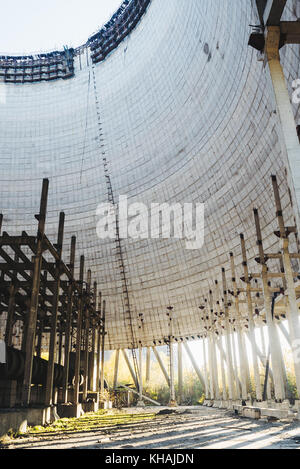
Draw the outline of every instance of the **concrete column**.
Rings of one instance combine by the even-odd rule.
[[[183,400],[183,358],[182,351],[183,353],[182,346],[183,348],[181,340],[178,344],[178,401],[180,405],[182,404]]]
[[[23,382],[22,399],[23,405],[28,406],[30,402],[32,370],[34,352],[36,328],[38,303],[39,295],[41,269],[42,263],[43,243],[45,230],[45,226],[47,206],[47,202],[49,182],[47,178],[43,182],[43,186],[41,199],[40,210],[38,218],[39,219],[36,250],[34,258],[34,262],[32,284],[32,290],[30,304],[29,315],[26,330],[26,335],[25,352],[26,356]]]
[[[249,276],[248,267],[246,248],[244,236],[242,233],[240,236],[243,262],[244,272],[244,281],[246,284],[246,296],[248,316],[249,334],[249,339],[251,344],[252,358],[253,365],[255,386],[256,396],[257,401],[262,401],[262,389],[261,385],[257,354],[257,347],[255,335],[255,326],[253,312],[253,308],[251,292],[251,281]]]
[[[98,301],[98,310],[97,333],[97,362],[96,369],[97,367],[96,379],[96,391],[98,396],[98,400],[99,402],[100,394],[100,378],[101,356],[101,348],[102,326],[102,294],[103,293],[99,292]]]
[[[83,402],[87,401],[90,369],[89,368],[89,353],[90,331],[90,313],[89,309],[90,305],[90,299],[91,277],[91,272],[92,271],[88,270],[87,279],[87,306],[85,310],[85,324],[84,355],[84,372],[83,395]]]
[[[127,354],[125,350],[122,350],[123,356],[125,360],[131,375],[136,388],[137,389],[139,389],[139,386],[138,379],[135,374],[134,370],[131,364]]]
[[[194,369],[196,373],[203,388],[205,387],[205,382],[204,378],[196,361],[192,353],[188,344],[189,343],[184,342],[184,346],[187,353],[190,359]]]
[[[229,400],[236,399],[236,392],[234,384],[234,372],[233,367],[232,350],[230,340],[230,330],[229,315],[227,299],[227,288],[225,274],[225,270],[226,269],[222,268],[222,281],[223,285],[224,303],[225,325],[225,332],[226,354],[226,358],[228,369],[227,368],[228,376],[228,386]]]
[[[209,383],[208,376],[207,361],[206,344],[206,340],[203,336],[202,341],[203,360],[204,365],[203,365],[205,384],[205,397],[207,401],[210,398],[209,393]]]
[[[116,390],[118,381],[118,375],[119,365],[120,351],[118,348],[115,353],[115,359],[114,374],[114,378],[113,389]]]
[[[138,350],[139,350],[138,370],[138,375],[139,389],[139,400],[137,404],[138,407],[142,407],[144,406],[143,397],[143,349],[141,345],[140,345]]]
[[[66,321],[65,342],[64,357],[63,392],[63,402],[68,404],[68,392],[69,370],[70,360],[71,338],[71,332],[73,313],[73,295],[74,291],[73,282],[69,280],[68,293],[67,318]],[[70,260],[70,264],[69,266],[72,277],[74,276],[75,258],[76,241],[76,237],[72,237],[71,241]]]
[[[150,381],[151,363],[151,348],[149,347],[147,347],[146,356],[146,383],[148,384]]]
[[[276,176],[272,176],[272,181],[276,207],[276,212],[279,225],[280,235],[280,247],[282,254],[282,260],[284,268],[286,288],[287,292],[289,306],[287,309],[287,315],[289,326],[290,336],[292,348],[293,360],[298,395],[300,396],[300,363],[298,351],[300,343],[300,341],[299,307],[298,307],[295,289],[294,276],[289,250],[289,241],[284,222],[279,190]]]
[[[233,359],[234,373],[236,389],[236,397],[237,399],[241,399],[241,383],[239,378],[238,369],[237,359],[236,352],[236,347],[235,338],[236,334],[233,330],[233,327],[231,327],[231,337],[232,347]]]
[[[265,341],[264,332],[262,327],[260,327],[260,331],[262,347],[262,352],[264,360],[265,365],[264,365],[266,368],[267,358]],[[270,369],[268,373],[267,390],[267,399],[270,400],[271,400],[272,396],[271,391],[271,384],[270,373]]]
[[[97,325],[96,316],[97,294],[97,284],[98,283],[94,282],[93,299],[93,308],[92,329],[92,341],[91,360],[90,381],[90,388],[93,392],[96,391],[95,386],[95,369],[96,347],[96,330],[97,332],[96,323]]]
[[[243,400],[247,400],[248,396],[248,390],[250,381],[249,366],[248,358],[244,340],[243,331],[242,316],[240,312],[239,297],[237,285],[235,268],[234,257],[233,253],[230,253],[231,269],[233,289],[236,322],[238,346],[240,366],[241,390],[241,396]]]
[[[169,356],[170,362],[170,404],[171,406],[175,406],[177,405],[176,401],[175,390],[174,368],[174,358],[173,341],[173,337],[170,337],[169,348],[170,346],[170,358]]]
[[[78,302],[77,321],[76,344],[75,370],[75,376],[74,391],[73,404],[78,405],[79,403],[80,374],[81,364],[81,353],[82,331],[82,321],[83,299],[83,289],[84,267],[84,260],[85,262],[84,256],[81,256],[80,261],[80,277],[79,281]]]
[[[260,262],[262,270],[261,274],[262,278],[263,289],[264,305],[268,329],[273,373],[274,377],[275,395],[276,400],[281,401],[285,399],[284,383],[283,378],[282,371],[281,348],[278,335],[272,315],[272,306],[271,295],[268,280],[268,269],[265,261],[265,257],[263,249],[262,239],[259,218],[257,209],[254,209],[254,213],[260,258]]]
[[[101,361],[100,382],[100,393],[104,393],[104,376],[105,356],[105,344],[106,328],[105,330],[106,324],[106,302],[107,301],[103,300],[102,309],[102,331],[101,352]]]
[[[210,297],[210,312],[208,315],[209,320],[208,321],[209,338],[210,348],[210,353],[211,359],[210,364],[210,368],[211,396],[212,400],[217,399],[215,400],[220,400],[220,393],[218,377],[218,370],[217,361],[216,346],[214,330],[213,315],[214,317],[213,299],[213,295],[211,289],[209,293]]]
[[[299,141],[296,130],[296,125],[289,95],[283,70],[280,61],[279,47],[281,36],[280,26],[268,26],[266,37],[266,46],[265,51],[269,66],[270,73],[274,91],[279,118],[281,135],[280,136],[280,142],[283,156],[286,162],[288,181],[291,192],[294,212],[298,234],[300,231],[300,217],[299,213],[300,191],[300,181],[298,176],[300,173],[300,150]]]
[[[220,332],[219,334],[216,340],[217,340],[217,344],[219,349],[220,361],[221,371],[222,391],[222,397],[225,402],[228,398],[227,393],[226,379],[225,370],[226,365],[225,364],[225,355],[223,347],[222,339],[222,335]]]
[[[152,347],[152,349],[160,367],[163,374],[169,387],[170,387],[170,378],[166,369],[160,356],[158,351],[156,347]]]

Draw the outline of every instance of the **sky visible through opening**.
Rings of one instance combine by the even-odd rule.
[[[95,32],[109,19],[122,3],[122,0],[86,0],[82,1],[76,0],[15,0],[8,2],[2,2],[0,18],[0,54],[26,54],[44,52],[56,50],[62,50],[64,45],[71,47],[76,47],[85,43],[89,37]]]

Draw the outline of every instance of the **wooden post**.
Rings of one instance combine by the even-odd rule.
[[[77,326],[76,343],[75,373],[74,398],[74,403],[75,405],[79,404],[79,395],[80,379],[81,357],[81,350],[82,328],[82,321],[83,299],[83,289],[84,267],[84,256],[81,256],[80,261],[80,274],[78,298]]]
[[[36,253],[34,257],[34,262],[31,299],[26,334],[26,343],[24,376],[23,380],[22,401],[23,406],[27,406],[30,404],[32,368],[34,353],[37,316],[40,282],[41,267],[42,263],[43,245],[45,228],[49,182],[48,179],[44,179],[43,184],[39,216],[37,216],[38,222],[37,242],[36,247]]]
[[[69,266],[72,277],[72,280],[69,281],[68,292],[68,299],[67,314],[65,336],[65,347],[64,354],[65,352],[64,360],[63,383],[63,402],[68,404],[68,390],[69,372],[70,360],[71,338],[71,330],[73,314],[73,309],[74,279],[75,256],[76,244],[76,237],[73,236],[71,240],[70,260],[70,264]]]
[[[50,407],[53,403],[53,395],[54,375],[54,371],[56,352],[57,330],[57,322],[59,299],[60,288],[61,270],[61,263],[64,229],[65,213],[60,213],[58,236],[57,241],[57,250],[59,255],[59,259],[56,263],[55,274],[55,283],[53,297],[52,313],[51,322],[50,340],[49,349],[49,357],[47,373],[46,389],[45,398],[45,405]]]

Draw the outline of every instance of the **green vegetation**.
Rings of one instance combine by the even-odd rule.
[[[136,423],[145,420],[149,420],[155,418],[155,414],[148,413],[138,414],[127,414],[121,412],[113,415],[105,411],[102,410],[98,412],[86,414],[80,418],[62,419],[59,420],[50,425],[44,427],[40,426],[29,428],[26,436],[35,435],[48,434],[52,433],[53,434],[97,431],[95,430],[104,429],[129,424]]]

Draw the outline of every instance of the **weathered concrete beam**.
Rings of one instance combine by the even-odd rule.
[[[264,10],[263,17],[263,21],[264,25],[269,26],[278,26],[280,23],[281,18],[285,7],[287,2],[287,0],[267,0],[266,3]]]
[[[196,373],[203,387],[204,390],[205,388],[205,380],[200,370],[192,353],[189,346],[185,341],[184,343],[184,347],[190,359]]]
[[[170,378],[168,374],[160,356],[156,348],[157,347],[152,347],[152,349],[158,362],[161,369],[168,385],[170,388]]]

